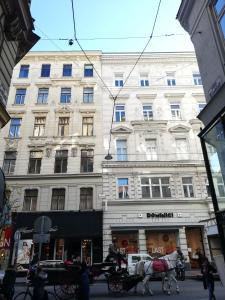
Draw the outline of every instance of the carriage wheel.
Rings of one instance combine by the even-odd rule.
[[[76,287],[74,284],[64,284],[62,285],[55,285],[54,287],[54,291],[57,298],[60,299],[65,300],[70,299],[75,297]]]
[[[122,280],[121,276],[110,276],[108,279],[108,290],[114,294],[116,294],[120,295],[124,293],[126,291],[123,288],[123,278]]]

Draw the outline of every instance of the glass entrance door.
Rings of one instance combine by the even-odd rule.
[[[81,259],[82,261],[86,261],[88,265],[89,264],[92,264],[92,240],[86,239],[82,240],[81,241]]]

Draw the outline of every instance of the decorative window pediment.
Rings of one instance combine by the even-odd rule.
[[[122,134],[128,134],[132,133],[132,130],[129,128],[125,126],[119,126],[114,128],[113,128],[111,132],[113,133],[111,134],[119,134],[117,133]]]
[[[174,126],[170,128],[169,127],[169,132],[174,133],[179,133],[183,132],[181,133],[189,132],[190,128],[184,125],[178,125]]]
[[[62,114],[60,115],[72,113],[73,111],[74,110],[69,107],[65,105],[65,106],[60,107],[56,109],[55,110],[56,114]]]

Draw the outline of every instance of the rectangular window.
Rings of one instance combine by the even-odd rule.
[[[66,77],[71,77],[72,75],[72,64],[64,64],[63,67],[63,76]]]
[[[53,189],[52,192],[51,206],[51,210],[64,210],[65,208],[65,189]]]
[[[225,2],[222,0],[217,0],[219,1],[215,1],[214,7],[215,11],[215,16],[219,25],[219,28],[223,36],[224,39],[225,35]]]
[[[203,110],[206,105],[206,103],[198,103],[198,109],[199,113]]]
[[[166,73],[167,77],[167,85],[170,86],[176,86],[176,84],[175,73],[173,72],[168,72]]]
[[[12,118],[11,121],[9,132],[9,137],[12,138],[16,138],[20,136],[20,131],[21,123],[22,119],[20,118]]]
[[[45,131],[45,127],[46,119],[45,117],[35,117],[35,121],[34,126],[33,136],[37,137],[42,136],[44,136]]]
[[[180,104],[172,104],[170,105],[171,111],[172,119],[181,119]]]
[[[115,86],[118,87],[122,87],[123,85],[123,74],[121,73],[116,73],[115,76]]]
[[[148,178],[150,177],[142,177],[141,180],[142,194],[142,198],[170,198],[171,196],[170,181],[169,177],[164,177],[160,178],[156,177]]]
[[[140,86],[144,87],[145,86],[149,86],[149,83],[148,74],[140,74]]]
[[[86,210],[93,209],[93,188],[81,188],[80,191],[80,205],[79,209],[82,210]]]
[[[19,78],[28,78],[29,72],[29,65],[21,65],[20,67]]]
[[[152,106],[153,105],[145,104],[143,106],[143,116],[145,121],[151,120],[153,119],[153,115]]]
[[[193,79],[194,85],[202,85],[202,81],[201,77],[199,73],[195,73],[194,75],[193,73]]]
[[[17,153],[16,151],[6,151],[5,153],[3,165],[3,170],[5,174],[5,175],[9,175],[14,173],[16,163],[16,159]]]
[[[46,104],[48,102],[48,98],[49,90],[48,88],[39,88],[38,92],[37,103],[40,104]]]
[[[93,87],[86,87],[84,88],[83,89],[83,102],[86,103],[93,103],[94,93]]]
[[[91,149],[87,150],[81,150],[81,171],[82,173],[87,172],[93,172],[93,165],[94,151]]]
[[[127,153],[127,140],[118,140],[116,141],[117,155],[117,160],[120,161],[126,161],[128,160]]]
[[[16,91],[15,100],[15,104],[24,104],[25,100],[26,93],[26,89],[22,88],[24,89],[17,89]]]
[[[40,174],[41,166],[41,164],[43,153],[42,151],[30,151],[29,165],[28,169],[28,173],[31,174]]]
[[[156,139],[145,139],[146,149],[146,156],[147,160],[157,160],[158,156],[157,158],[157,143]]]
[[[184,160],[189,159],[188,149],[187,142],[186,138],[177,138],[175,139],[176,145],[176,149],[177,159],[180,160]]]
[[[89,64],[85,64],[84,67],[84,77],[93,77],[93,65]]]
[[[215,185],[216,193],[218,196],[219,197],[225,197],[225,187],[224,183],[223,178],[222,176],[218,176],[213,178],[216,183]]]
[[[66,173],[67,171],[68,155],[68,150],[56,150],[55,163],[54,169],[54,173]]]
[[[25,190],[23,206],[23,211],[36,211],[37,206],[38,190],[36,189],[27,189]]]
[[[41,77],[50,77],[50,73],[51,65],[49,64],[42,64],[41,73]]]
[[[125,121],[125,105],[116,105],[115,108],[115,116],[116,122],[121,122]]]
[[[61,92],[60,103],[70,103],[71,99],[71,88],[61,88]]]
[[[205,178],[205,184],[207,197],[211,197],[211,192],[208,180],[208,178]]]
[[[85,136],[93,136],[93,117],[83,117],[82,120],[82,135]]]
[[[183,187],[184,197],[186,198],[190,198],[194,197],[194,192],[193,188],[192,177],[183,177],[182,180]]]
[[[58,136],[68,136],[69,134],[69,117],[59,117],[58,130]]]
[[[129,198],[128,189],[129,189],[128,182],[128,178],[118,178],[117,181],[117,194],[119,199],[127,199]]]

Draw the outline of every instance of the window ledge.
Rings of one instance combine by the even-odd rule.
[[[25,106],[25,103],[21,104],[19,104],[13,103],[12,106],[17,107]]]
[[[121,206],[130,205],[151,204],[164,205],[178,203],[187,203],[188,199],[189,200],[191,204],[196,203],[201,203],[204,201],[208,202],[208,199],[202,198],[154,198],[146,199],[140,198],[138,199],[131,198],[127,199],[118,199],[108,200],[107,203],[108,206]]]

